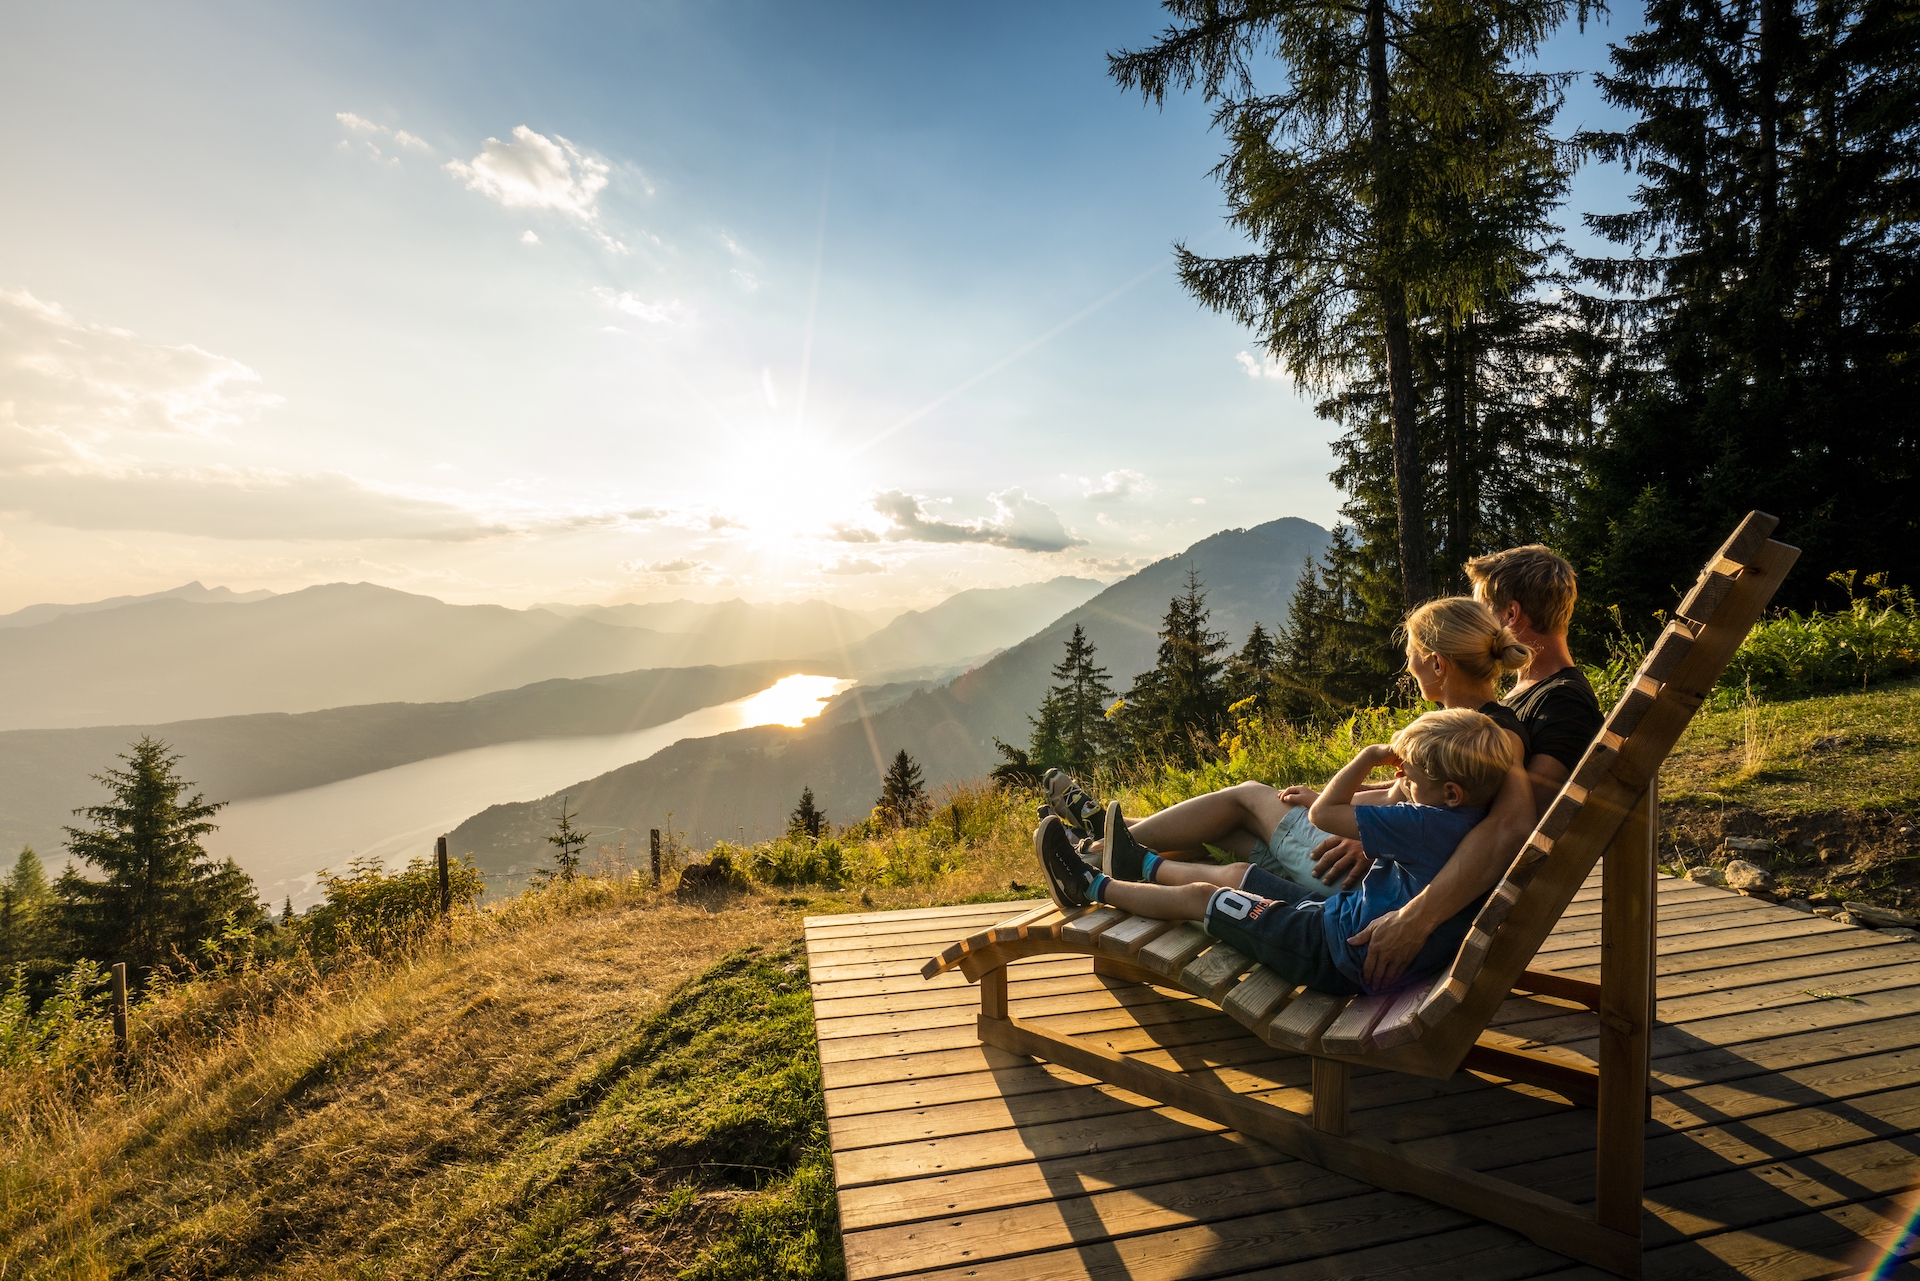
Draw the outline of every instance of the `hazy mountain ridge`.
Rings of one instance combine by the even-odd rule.
[[[31,605],[0,616],[0,628],[35,626],[65,615],[105,611],[158,599],[178,599],[198,603],[244,603],[268,598],[277,594],[266,589],[240,593],[223,586],[208,588],[197,580],[163,592],[113,597],[91,602],[72,604],[47,603]]]
[[[798,730],[767,726],[706,739],[684,740],[642,761],[566,788],[586,825],[643,840],[646,828],[671,824],[697,842],[778,832],[802,786],[810,786],[834,822],[862,817],[874,802],[887,758],[904,746],[920,763],[931,784],[980,776],[998,762],[993,737],[1023,744],[1065,637],[1076,622],[1086,627],[1117,690],[1155,661],[1157,630],[1170,598],[1183,587],[1189,565],[1204,579],[1215,626],[1237,646],[1255,621],[1280,625],[1304,561],[1324,549],[1328,532],[1304,520],[1288,518],[1246,530],[1223,531],[1114,584],[1012,648],[950,682],[852,720],[825,717]],[[472,851],[489,870],[532,866],[551,822],[553,798],[490,808],[461,824],[450,837],[455,849]]]
[[[162,739],[183,756],[182,771],[210,800],[229,801],[295,791],[451,752],[526,739],[622,733],[668,723],[690,712],[750,695],[797,671],[820,672],[820,661],[774,660],[735,666],[646,670],[571,680],[547,680],[458,702],[361,705],[297,714],[269,713],[158,724],[0,731],[0,848],[12,850],[29,843],[51,858],[58,854],[74,808],[97,802],[105,793],[89,776],[105,769],[143,732]]]
[[[1042,620],[1051,619],[1089,600],[1103,588],[1099,581],[1063,575],[1043,582],[1004,588],[968,589],[924,611],[908,611],[839,654],[855,671],[875,673],[901,672],[986,658],[1027,638]]]

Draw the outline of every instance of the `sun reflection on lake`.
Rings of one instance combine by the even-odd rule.
[[[737,703],[741,726],[778,725],[797,727],[820,713],[828,700],[857,683],[853,680],[814,675],[797,674],[783,678],[767,689]]]

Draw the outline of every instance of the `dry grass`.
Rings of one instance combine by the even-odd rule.
[[[504,921],[462,945],[425,950],[400,966],[344,976],[167,1064],[144,1089],[88,1091],[51,1114],[42,1110],[40,1136],[9,1151],[0,1203],[0,1277],[429,1276],[464,1258],[463,1272],[487,1271],[471,1254],[510,1229],[516,1187],[499,1169],[567,1093],[600,1068],[637,1022],[655,1012],[671,992],[733,948],[780,944],[798,934],[794,908],[765,896],[736,896],[720,909],[612,894],[601,907]]]

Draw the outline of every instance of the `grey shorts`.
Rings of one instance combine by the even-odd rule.
[[[1314,848],[1331,835],[1310,824],[1305,807],[1290,807],[1267,840],[1258,841],[1246,861],[1274,875],[1303,887],[1311,898],[1324,899],[1341,888],[1336,884],[1327,884],[1316,879],[1312,872]]]

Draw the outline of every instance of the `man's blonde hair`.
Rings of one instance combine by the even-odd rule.
[[[1511,603],[1517,603],[1535,631],[1547,635],[1567,632],[1577,597],[1576,575],[1569,562],[1542,544],[1533,544],[1473,558],[1463,567],[1482,597],[1498,612]]]
[[[1409,642],[1420,655],[1443,655],[1474,680],[1486,680],[1503,673],[1523,670],[1531,660],[1531,651],[1517,640],[1512,631],[1500,624],[1491,606],[1471,597],[1444,597],[1419,605],[1408,617],[1404,628]]]
[[[1448,709],[1427,713],[1399,731],[1390,742],[1396,755],[1436,781],[1457,783],[1466,794],[1466,803],[1479,808],[1489,805],[1516,760],[1517,753],[1505,730],[1482,712],[1465,709]]]

